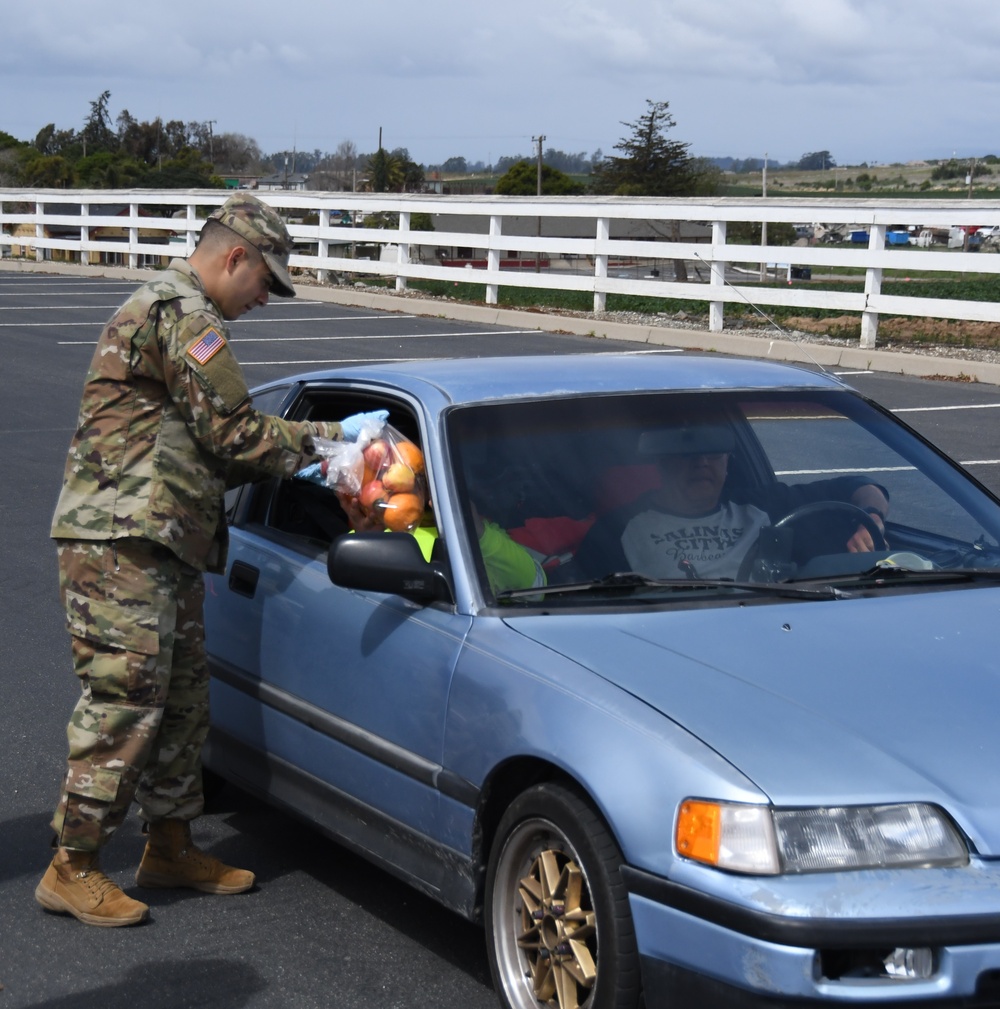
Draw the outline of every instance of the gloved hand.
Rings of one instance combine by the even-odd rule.
[[[300,479],[304,479],[317,484],[325,485],[326,481],[321,466],[321,462],[314,462],[298,469],[294,476]]]
[[[389,415],[389,411],[384,409],[375,411],[355,414],[343,419],[340,423],[345,441],[356,441],[359,435],[364,427],[381,428],[385,423]]]

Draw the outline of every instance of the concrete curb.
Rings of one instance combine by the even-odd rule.
[[[940,377],[1000,385],[1000,364],[956,358],[798,342],[766,336],[752,336],[656,326],[651,327],[525,310],[508,309],[443,300],[383,294],[360,288],[295,285],[300,298],[348,306],[512,328],[562,333],[753,358],[763,358],[852,370],[867,370],[925,378]],[[0,270],[78,276],[97,276],[141,282],[150,279],[151,271],[116,267],[85,267],[74,264],[30,263],[0,259]]]

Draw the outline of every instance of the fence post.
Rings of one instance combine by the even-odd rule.
[[[35,232],[36,240],[44,239],[44,232],[43,217],[45,210],[45,204],[40,202],[35,202]],[[41,245],[36,244],[35,253],[36,262],[40,263],[44,261],[44,250]]]
[[[608,277],[608,253],[599,251],[605,247],[610,238],[610,229],[609,218],[598,218],[596,224],[595,280],[599,281]],[[594,302],[594,313],[601,313],[605,311],[607,295],[605,291],[595,289]]]
[[[330,225],[330,208],[321,208],[318,213],[318,225],[320,236]],[[317,247],[317,256],[319,261],[325,260],[329,254],[329,240],[319,236]],[[326,283],[330,271],[323,269],[317,269],[317,281],[321,284]]]
[[[878,312],[867,309],[871,296],[878,296],[881,292],[881,287],[883,272],[881,267],[867,267],[865,277],[865,301],[866,309],[862,312],[861,325],[860,348],[865,349],[872,349],[876,347],[879,318]],[[869,251],[881,250],[885,247],[886,233],[887,229],[886,225],[872,224],[869,235]]]
[[[490,218],[489,227],[489,240],[487,248],[487,273],[497,273],[500,268],[500,249],[496,242],[502,233],[502,219],[500,215],[492,214]],[[492,305],[498,304],[499,284],[494,283],[486,285],[486,303]]]
[[[139,243],[139,227],[128,227],[129,241],[128,245],[129,251],[129,269],[135,269],[138,267],[138,256],[137,247]],[[139,206],[136,202],[129,205],[129,214],[130,218],[138,222],[139,212]]]
[[[186,258],[189,258],[196,248],[197,242],[201,232],[188,228],[185,232],[185,240]],[[189,223],[197,220],[197,206],[193,203],[186,204],[186,219]]]
[[[710,265],[710,288],[714,294],[718,294],[725,286],[725,274],[727,262],[716,259],[715,248],[726,243],[727,225],[726,220],[712,221],[712,257]],[[725,302],[714,297],[709,304],[709,332],[721,332],[724,327],[724,308]]]
[[[90,254],[86,247],[90,240],[90,228],[88,224],[82,222],[80,237],[81,242],[80,259],[81,265],[90,266]],[[90,214],[90,203],[83,203],[80,208],[81,216],[83,222]]]
[[[397,265],[402,266],[409,263],[410,247],[409,243],[403,240],[410,232],[411,211],[400,211],[397,239]],[[401,273],[396,274],[395,289],[397,293],[406,291],[407,286],[407,278]]]

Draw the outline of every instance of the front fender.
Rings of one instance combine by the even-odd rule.
[[[497,768],[518,760],[541,761],[556,767],[579,784],[605,818],[629,864],[660,874],[669,873],[674,859],[672,839],[675,813],[681,800],[691,795],[706,795],[737,802],[767,802],[767,797],[719,754],[649,705],[576,663],[511,630],[500,618],[478,617],[458,660],[450,697],[444,766],[481,788]]]

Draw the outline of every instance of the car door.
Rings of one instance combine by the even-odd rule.
[[[325,564],[329,540],[348,531],[333,492],[293,479],[254,486],[233,529],[226,575],[209,578],[206,610],[212,635],[209,645],[213,676],[213,734],[248,750],[257,758],[246,763],[259,768],[254,788],[283,791],[281,798],[341,834],[380,818],[441,841],[441,766],[445,715],[452,674],[470,622],[447,605],[420,606],[396,596],[342,589],[330,582]],[[357,407],[324,400],[324,410],[341,409],[340,417]],[[400,404],[392,403],[390,422],[400,415]]]

